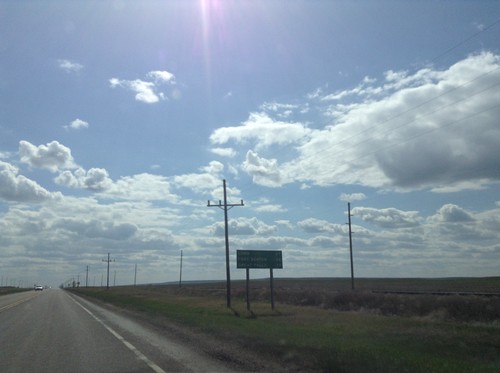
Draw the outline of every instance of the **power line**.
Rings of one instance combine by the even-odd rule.
[[[479,35],[483,33],[496,25],[500,23],[500,18],[499,18],[492,23],[485,27],[484,27],[477,32],[465,39],[464,39],[446,50],[432,59],[431,62],[434,62],[440,58],[466,43],[474,38]]]
[[[370,130],[402,115],[425,105],[433,101],[467,85],[478,79],[498,70],[500,67],[483,74],[482,74],[471,80],[463,84],[432,98],[422,102],[419,104],[378,123],[374,126],[367,128],[356,134],[342,140],[341,143]],[[434,62],[443,56],[449,53],[453,50],[469,41],[500,23],[500,18],[493,22],[467,38],[454,45],[430,60],[432,62]],[[277,150],[267,157],[267,159],[271,158],[292,146],[292,144],[288,144]],[[252,186],[252,190],[255,186],[255,182],[253,182],[253,176],[249,175],[252,180],[244,185],[239,189],[243,190],[248,185]],[[299,142],[307,138],[310,134],[306,134],[295,142]],[[247,188],[245,190],[247,194],[252,192]],[[415,67],[414,71],[418,71]]]

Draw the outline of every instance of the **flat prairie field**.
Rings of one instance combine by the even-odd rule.
[[[500,295],[500,277],[485,278],[423,279],[357,279],[352,291],[350,279],[274,279],[275,307],[271,308],[269,279],[250,281],[249,302],[251,310],[247,310],[246,281],[232,282],[231,308],[227,308],[225,281],[199,284],[186,284],[123,286],[109,288],[79,288],[70,290],[145,315],[153,321],[162,319],[191,330],[218,338],[231,348],[228,354],[243,350],[250,351],[263,359],[278,362],[284,371],[355,372],[500,372]],[[404,292],[394,294],[385,291]],[[430,293],[448,293],[439,295]]]

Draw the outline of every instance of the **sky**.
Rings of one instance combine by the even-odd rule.
[[[228,203],[237,205],[228,210],[231,279],[243,279],[246,271],[236,268],[236,250],[282,250],[284,268],[274,270],[274,277],[350,277],[348,207],[351,203],[354,277],[475,277],[500,276],[500,1],[214,1],[12,1],[0,0],[0,285],[31,286],[36,283],[58,286],[74,280],[96,287],[106,282],[106,258],[110,252],[110,284],[117,285],[179,281],[182,251],[182,281],[225,280],[224,210],[206,206],[223,200],[223,183],[226,179]],[[251,278],[270,276],[267,270],[251,270]]]

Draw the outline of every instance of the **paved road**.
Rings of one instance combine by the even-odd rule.
[[[59,289],[48,289],[41,292],[32,291],[8,295],[0,297],[0,372],[124,372],[223,372],[231,369],[201,353],[181,345],[154,330]]]

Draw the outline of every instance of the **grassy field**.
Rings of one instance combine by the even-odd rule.
[[[165,317],[172,321],[230,341],[235,345],[258,352],[264,358],[279,359],[285,369],[306,371],[369,372],[500,372],[500,297],[405,295],[390,295],[373,293],[389,286],[395,291],[425,290],[491,292],[498,292],[499,278],[484,279],[464,279],[422,280],[425,285],[414,279],[398,280],[365,280],[359,283],[359,290],[349,292],[350,282],[344,279],[282,279],[276,281],[276,308],[272,311],[268,301],[269,291],[267,281],[253,281],[251,289],[251,313],[246,310],[244,283],[236,282],[232,285],[233,291],[232,309],[226,309],[224,283],[175,286],[150,286],[74,289],[80,293],[126,308]],[[487,316],[471,317],[478,308],[490,308]],[[417,305],[419,301],[427,304],[425,314]],[[384,304],[391,312],[383,312]]]
[[[20,292],[34,290],[31,288],[27,288],[9,287],[0,287],[0,296],[3,295]]]

